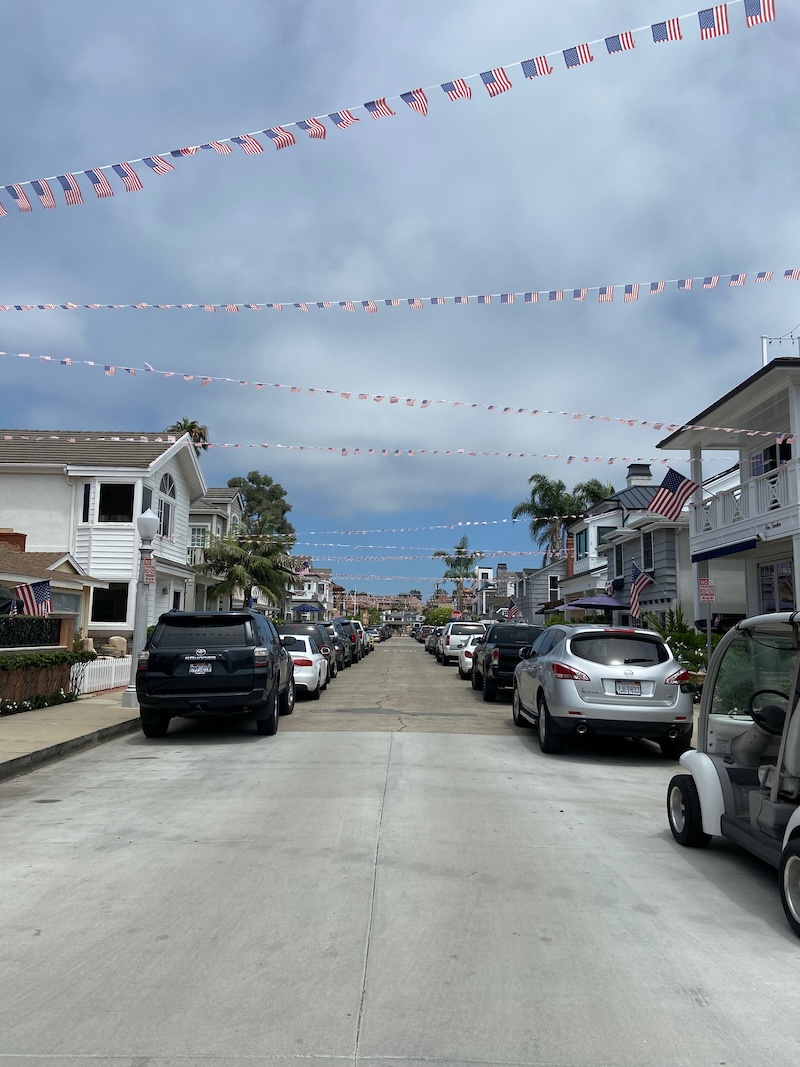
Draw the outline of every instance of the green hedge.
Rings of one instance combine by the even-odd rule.
[[[7,647],[58,645],[60,632],[60,619],[55,619],[38,616],[19,615],[13,618],[6,616],[0,617],[0,648]]]
[[[43,651],[31,652],[18,652],[6,654],[0,652],[0,671],[9,671],[18,669],[37,668],[44,668],[56,665],[65,664],[71,665],[75,663],[89,662],[97,658],[96,653],[91,651],[76,651],[59,650],[50,652]]]

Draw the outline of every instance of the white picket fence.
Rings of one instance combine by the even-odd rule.
[[[131,670],[131,656],[116,658],[101,658],[85,664],[75,664],[72,669],[71,678],[72,687],[77,688],[80,694],[85,694],[107,690],[125,686],[129,683]]]

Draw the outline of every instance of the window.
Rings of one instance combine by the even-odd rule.
[[[134,486],[130,484],[116,484],[110,483],[100,485],[99,499],[98,522],[105,523],[131,523],[133,519],[133,508]]]
[[[560,580],[558,575],[551,574],[548,578],[549,582],[549,600],[559,596],[559,582]]]
[[[750,455],[750,469],[751,477],[756,477],[768,473],[791,460],[791,445],[786,443],[778,445],[774,444]]]
[[[160,536],[167,538],[171,536],[173,532],[174,513],[176,492],[174,480],[169,473],[163,475],[159,488],[159,502],[158,506],[159,528],[158,532]]]
[[[578,532],[575,536],[575,555],[576,559],[584,559],[588,554],[588,530],[585,529]]]
[[[602,544],[606,543],[608,535],[616,531],[615,527],[601,527],[597,527],[597,543]]]
[[[197,548],[205,547],[207,543],[208,533],[208,528],[203,526],[194,526],[190,528],[190,547]]]
[[[179,590],[173,591],[172,608],[174,610],[180,610],[181,606],[181,594]]]
[[[110,583],[108,589],[94,589],[91,617],[92,622],[123,623],[127,621],[127,608],[129,587],[127,583]]]
[[[142,503],[141,508],[142,512],[152,509],[153,491],[150,487],[143,487],[142,492]]]
[[[762,613],[767,613],[794,610],[795,606],[793,572],[793,565],[791,560],[784,560],[760,565],[759,570],[761,606]]]
[[[623,551],[623,547],[620,543],[614,546],[614,575],[619,578],[624,576]]]
[[[644,532],[642,535],[641,547],[642,555],[642,570],[650,570],[654,568],[653,545],[653,537],[652,532]]]
[[[83,490],[82,522],[87,523],[90,521],[90,509],[91,487],[90,483],[84,483]]]
[[[80,614],[81,602],[81,594],[77,593],[59,592],[53,589],[52,597],[53,612],[60,614]]]

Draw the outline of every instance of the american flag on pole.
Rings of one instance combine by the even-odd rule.
[[[655,295],[663,292],[665,287],[665,281],[658,281],[656,282],[651,282],[649,290],[650,295]]]
[[[342,110],[344,111],[331,113],[328,117],[341,129],[345,129],[359,121],[349,110]]]
[[[716,287],[719,281],[719,276],[708,276],[704,278],[703,285],[703,289],[712,289]]]
[[[142,161],[155,173],[161,175],[171,172],[175,169],[170,163],[161,156],[157,156],[150,157],[144,157]]]
[[[490,96],[495,97],[510,89],[513,86],[504,69],[500,67],[481,73],[480,76]]]
[[[448,96],[450,100],[454,101],[460,99],[472,99],[472,89],[467,84],[464,79],[455,79],[454,81],[446,82],[441,84],[441,88]]]
[[[277,150],[294,145],[297,141],[292,133],[282,127],[277,127],[262,131],[262,132],[273,141]]]
[[[635,41],[631,32],[626,32],[608,37],[605,40],[608,53],[612,54],[627,50],[632,50],[635,46]]]
[[[582,44],[562,51],[567,68],[571,68],[590,63],[594,58],[590,51],[588,44]]]
[[[512,597],[509,602],[507,613],[507,617],[509,621],[515,618],[518,614],[519,610],[515,602]]]
[[[298,128],[307,132],[310,138],[321,139],[326,139],[326,127],[314,117],[307,120],[302,120],[297,122]]]
[[[365,109],[370,113],[373,119],[379,119],[383,117],[391,117],[396,114],[389,106],[385,98],[378,98],[364,104]]]
[[[245,134],[233,137],[232,136],[231,141],[240,145],[243,150],[246,154],[258,154],[263,152],[263,147],[251,134]]]
[[[773,277],[773,271],[769,270],[771,271],[759,272],[758,273],[755,279],[756,283],[762,283],[771,281]]]
[[[730,276],[729,287],[738,286],[744,286],[746,278],[746,274],[735,274]]]
[[[33,188],[44,209],[55,209],[56,203],[51,189],[46,179],[34,180],[30,182]]]
[[[123,182],[126,191],[140,191],[144,188],[138,176],[129,163],[124,162],[113,166],[112,169]]]
[[[79,187],[72,173],[63,175],[58,175],[57,179],[64,192],[67,205],[72,206],[83,204],[83,198]]]
[[[727,3],[723,3],[712,8],[701,10],[698,14],[701,41],[730,33],[727,13]]]
[[[588,292],[588,288],[578,288],[573,290],[573,301],[584,302],[586,298]]]
[[[48,616],[52,611],[52,601],[51,586],[49,581],[42,581],[28,585],[21,585],[13,589],[15,598],[21,600],[26,614]]]
[[[670,41],[677,41],[682,40],[682,35],[680,27],[680,18],[674,18],[651,25],[652,35],[654,43],[662,43]]]
[[[602,286],[599,290],[599,302],[612,302],[613,298],[614,286]]]
[[[215,141],[198,146],[204,150],[212,150],[219,154],[232,154],[232,149],[230,145],[224,142],[216,141]]]
[[[546,54],[531,59],[523,61],[521,65],[524,76],[529,79],[539,76],[545,76],[553,73],[553,68],[549,65]]]
[[[672,521],[676,521],[679,517],[684,506],[692,494],[697,490],[699,486],[673,469],[669,468],[658,490],[648,506],[647,511],[661,515]]]
[[[639,568],[635,562],[632,562],[630,602],[630,615],[635,618],[640,618],[640,598],[641,594],[648,584],[652,583],[652,578],[643,570]]]
[[[774,0],[745,0],[745,7],[746,23],[747,27],[752,27],[775,19],[775,9]]]
[[[428,104],[427,97],[423,89],[419,88],[412,91],[401,94],[401,99],[413,110],[425,117],[428,112]]]
[[[624,290],[624,302],[634,302],[638,300],[639,296],[639,283],[634,283],[632,284],[626,284]]]
[[[21,212],[32,212],[32,206],[28,198],[21,185],[16,184],[5,186],[6,190],[15,202]]]

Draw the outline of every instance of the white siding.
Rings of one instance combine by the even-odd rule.
[[[5,473],[0,475],[0,525],[27,534],[26,548],[30,551],[56,551],[69,549],[73,493],[72,487],[63,474]]]
[[[153,495],[152,510],[158,515],[159,486],[164,473],[170,473],[174,479],[176,496],[174,502],[173,534],[170,538],[155,537],[153,544],[154,550],[160,557],[186,565],[189,540],[189,494],[185,479],[177,457],[173,457],[170,461],[159,466],[150,478],[145,481],[144,485],[152,489]]]

